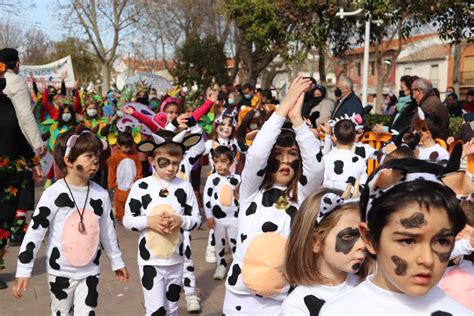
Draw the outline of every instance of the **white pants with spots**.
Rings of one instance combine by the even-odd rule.
[[[90,276],[84,279],[76,280],[58,276],[48,275],[48,280],[51,297],[51,316],[62,315],[72,315],[76,316],[91,315],[95,315],[95,308],[97,307],[98,293],[98,284],[99,276]]]
[[[183,268],[183,264],[174,264],[176,265],[164,266],[139,265],[139,270],[144,296],[146,312],[146,316],[153,315],[178,315],[179,300],[182,287],[181,285]]]
[[[183,278],[182,282],[185,294],[186,295],[195,295],[195,279],[194,266],[192,258],[192,251],[189,251],[189,257],[185,253],[184,259],[183,274]],[[192,250],[191,243],[191,235],[189,231],[183,231],[183,249],[187,249],[187,246],[189,246],[189,249]]]
[[[207,249],[211,249],[215,248],[215,241],[214,230],[212,229],[209,230],[208,240]]]
[[[246,315],[273,316],[277,316],[282,315],[281,305],[283,302],[279,300],[275,300],[270,298],[265,297],[261,297],[251,294],[243,295],[234,293],[226,289],[223,309],[223,313],[225,316],[240,315]]]
[[[225,251],[226,239],[232,254],[232,256],[235,252],[236,248],[236,244],[238,233],[238,219],[234,217],[231,218],[215,219],[215,223],[214,232],[216,248],[217,264],[226,267],[228,266],[224,257]]]

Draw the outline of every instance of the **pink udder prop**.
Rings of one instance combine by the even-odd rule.
[[[86,265],[91,262],[97,253],[100,237],[100,230],[98,218],[93,211],[86,209],[83,216],[83,221],[85,229],[83,232],[79,232],[78,228],[80,221],[80,217],[77,211],[72,212],[65,221],[61,238],[61,252],[65,258],[72,266],[81,267]]]

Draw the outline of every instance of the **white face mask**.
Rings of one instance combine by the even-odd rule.
[[[97,110],[92,108],[93,109],[89,109],[87,110],[87,114],[89,117],[93,117],[96,116],[97,112]]]
[[[249,130],[254,130],[258,129],[258,125],[255,123],[251,123],[249,127],[251,129]]]
[[[63,113],[62,116],[62,120],[65,122],[69,122],[71,120],[72,116],[72,114],[70,113]]]
[[[117,110],[116,113],[116,114],[119,118],[123,117],[123,112],[121,110]]]

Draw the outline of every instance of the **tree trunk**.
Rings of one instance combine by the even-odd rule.
[[[110,88],[111,72],[110,65],[107,63],[109,62],[102,62],[101,65],[101,78],[102,82],[101,91],[101,95],[103,96],[107,93]]]
[[[459,97],[460,94],[460,72],[461,64],[460,66],[461,60],[460,45],[460,41],[456,41],[454,44],[454,53],[453,74],[453,85],[455,92]]]
[[[325,60],[325,53],[324,49],[320,47],[318,50],[319,58],[318,63],[320,82],[320,84],[326,87],[327,85],[326,79]]]

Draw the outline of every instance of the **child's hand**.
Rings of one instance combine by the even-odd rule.
[[[178,125],[187,125],[188,120],[189,116],[189,115],[184,113],[182,114],[177,117],[177,121]]]
[[[173,214],[168,214],[168,233],[170,233],[176,229],[181,227],[183,220],[181,216]]]
[[[383,125],[379,123],[375,124],[372,130],[373,132],[378,133],[383,133]]]
[[[303,124],[304,122],[302,118],[302,113],[301,115],[304,99],[305,94],[303,90],[299,96],[294,106],[288,113],[288,117],[291,121],[293,125],[295,128]]]
[[[285,97],[281,102],[279,107],[274,111],[279,115],[285,117],[287,116],[289,111],[294,107],[300,96],[312,83],[310,79],[304,79],[299,75],[292,83],[289,89],[288,93]]]
[[[149,216],[147,218],[147,222],[148,228],[152,229],[162,234],[168,233],[168,218],[163,213],[159,215]]]
[[[18,299],[21,298],[23,293],[21,292],[25,292],[28,288],[29,278],[24,277],[20,277],[16,279],[15,283],[12,288],[12,292],[14,297]]]
[[[115,271],[114,271],[116,275],[117,280],[124,282],[128,281],[129,277],[129,275],[128,271],[126,267],[124,267],[119,269]]]
[[[214,229],[215,225],[215,220],[214,218],[211,218],[207,219],[207,225],[209,229]]]
[[[324,134],[328,135],[332,135],[332,129],[328,122],[325,122],[321,124],[319,128]]]

